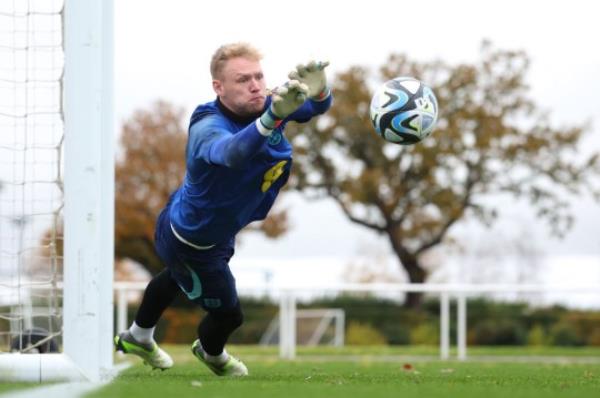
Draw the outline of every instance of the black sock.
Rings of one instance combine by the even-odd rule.
[[[218,355],[222,353],[225,345],[231,333],[241,325],[243,321],[243,316],[239,301],[237,305],[231,310],[224,312],[215,312],[209,313],[203,318],[198,327],[198,334],[202,347],[207,354],[211,355]]]
[[[170,273],[166,268],[151,280],[145,290],[141,304],[137,312],[135,320],[136,324],[143,328],[150,328],[156,325],[163,312],[171,303],[180,291],[179,287],[175,281],[171,278]]]

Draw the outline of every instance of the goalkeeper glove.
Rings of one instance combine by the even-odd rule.
[[[329,94],[329,89],[327,85],[326,75],[324,69],[329,65],[329,61],[317,62],[314,60],[305,65],[299,64],[296,69],[289,73],[289,78],[300,81],[301,83],[305,83],[308,87],[308,96],[310,99],[319,101],[325,99]]]
[[[301,106],[306,100],[308,89],[307,85],[298,81],[291,79],[282,86],[273,89],[272,94],[272,100],[269,109],[259,118],[259,130],[262,135],[269,135],[271,131],[275,128],[288,116]]]

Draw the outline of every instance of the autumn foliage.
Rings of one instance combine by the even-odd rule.
[[[155,253],[153,245],[154,225],[157,216],[166,203],[170,195],[180,184],[185,172],[185,160],[184,155],[186,140],[186,134],[182,124],[184,111],[164,102],[156,102],[149,110],[137,110],[123,125],[120,141],[120,151],[116,165],[115,198],[115,243],[116,257],[129,257],[145,266],[152,272],[160,270],[162,266]]]

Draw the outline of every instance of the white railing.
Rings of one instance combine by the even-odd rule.
[[[279,287],[267,286],[238,286],[238,290],[241,294],[248,293],[263,293],[267,290],[279,298],[280,314],[279,342],[280,346],[279,352],[282,359],[294,359],[296,355],[296,307],[298,296],[304,294],[317,294],[343,292],[357,292],[378,294],[403,293],[426,293],[440,295],[440,358],[444,360],[450,359],[450,300],[455,298],[457,305],[457,312],[456,316],[457,328],[456,344],[457,348],[457,358],[464,361],[467,357],[467,299],[469,295],[497,293],[547,293],[582,294],[591,293],[600,295],[600,284],[580,285],[501,284],[416,284],[374,283],[372,284],[342,284],[319,286],[285,286]],[[117,297],[117,330],[124,330],[127,326],[127,293],[133,291],[143,291],[147,283],[116,282],[114,286]]]

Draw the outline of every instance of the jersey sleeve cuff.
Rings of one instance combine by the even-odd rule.
[[[312,101],[321,102],[322,102],[328,99],[331,94],[331,92],[330,88],[326,86],[321,93],[315,96],[310,98]]]
[[[270,107],[264,112],[258,120],[257,118],[256,125],[258,130],[261,135],[266,136],[270,136],[272,130],[278,127],[282,123],[282,119],[279,119],[272,111]]]

